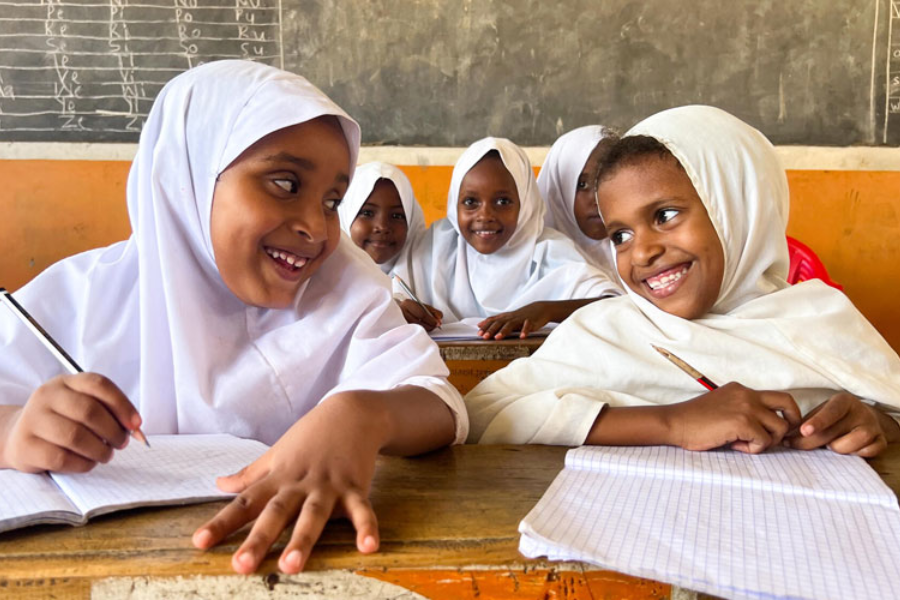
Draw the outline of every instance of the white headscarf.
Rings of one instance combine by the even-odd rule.
[[[544,219],[545,226],[554,228],[572,239],[582,252],[588,256],[597,266],[611,275],[615,273],[615,261],[609,239],[594,240],[583,233],[574,216],[574,206],[577,189],[577,183],[587,161],[599,142],[610,135],[610,131],[601,125],[591,125],[578,128],[563,135],[552,145],[537,178],[538,189],[548,208]]]
[[[349,235],[352,224],[379,180],[384,179],[392,182],[398,192],[406,217],[408,229],[405,244],[394,258],[382,264],[378,265],[385,274],[390,273],[395,264],[407,262],[410,250],[416,240],[425,233],[426,227],[423,212],[416,199],[409,180],[402,170],[390,164],[381,162],[371,162],[357,167],[353,180],[339,207],[339,214],[342,229]]]
[[[629,289],[627,296],[588,305],[563,322],[532,357],[518,361],[484,381],[467,396],[473,439],[486,443],[551,443],[573,445],[582,443],[602,406],[669,404],[695,398],[705,390],[652,349],[651,343],[668,349],[720,385],[733,380],[756,390],[790,391],[805,413],[840,390],[894,407],[900,406],[900,358],[843,294],[816,279],[789,287],[785,280],[789,265],[785,234],[788,212],[788,190],[785,174],[770,143],[760,132],[718,108],[691,106],[664,111],[636,125],[627,135],[646,135],[661,141],[681,163],[698,193],[721,240],[725,257],[725,272],[718,298],[709,315],[691,321],[666,313]]]
[[[553,229],[545,228],[543,221],[545,206],[538,193],[530,161],[523,150],[505,138],[485,138],[471,145],[458,160],[453,171],[447,205],[447,217],[435,223],[414,247],[410,262],[395,265],[395,272],[409,284],[420,300],[443,311],[444,322],[453,322],[469,317],[485,317],[522,307],[536,301],[599,297],[605,294],[619,294],[617,286],[597,268],[591,266],[572,241]],[[492,254],[482,254],[469,245],[460,233],[457,215],[459,189],[466,174],[490,151],[496,151],[516,183],[520,204],[516,230],[504,246]]]
[[[300,76],[248,61],[219,61],[195,68],[173,79],[162,90],[149,114],[128,180],[127,199],[133,235],[124,242],[71,257],[55,264],[15,294],[18,299],[84,369],[107,375],[126,393],[142,416],[146,434],[224,432],[272,443],[324,397],[345,389],[387,389],[409,382],[440,386],[447,371],[434,344],[420,328],[406,325],[385,279],[368,256],[345,239],[299,291],[293,308],[277,310],[245,306],[224,284],[216,266],[210,235],[210,218],[216,177],[246,149],[269,133],[325,115],[336,115],[348,142],[352,169],[358,155],[359,126],[317,89]],[[22,405],[36,387],[62,370],[52,357],[11,314],[0,315],[0,402]],[[465,428],[465,414],[458,418],[458,431]]]

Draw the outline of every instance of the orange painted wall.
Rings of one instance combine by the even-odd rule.
[[[787,171],[792,200],[789,233],[814,249],[828,268],[832,278],[842,284],[848,296],[873,323],[895,349],[900,350],[900,287],[895,280],[900,271],[900,172],[844,171]],[[15,290],[55,261],[75,253],[124,239],[130,232],[124,198],[129,163],[118,161],[78,161],[0,160],[0,285]],[[452,168],[443,166],[404,167],[423,206],[428,223],[444,215]]]

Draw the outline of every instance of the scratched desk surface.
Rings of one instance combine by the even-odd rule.
[[[538,446],[466,446],[447,449],[414,459],[381,458],[371,497],[379,520],[382,541],[380,552],[364,556],[355,551],[353,529],[346,520],[329,523],[306,568],[324,576],[336,573],[397,585],[378,597],[417,597],[396,594],[398,588],[436,599],[495,598],[672,598],[671,587],[575,563],[561,564],[527,560],[517,552],[519,521],[533,506],[562,467],[566,448]],[[152,583],[186,577],[201,581],[227,575],[229,580],[255,580],[261,584],[255,597],[290,597],[277,595],[291,579],[277,574],[277,553],[271,553],[256,575],[245,579],[232,574],[229,557],[244,536],[240,533],[209,552],[199,552],[190,545],[191,532],[224,504],[220,502],[201,505],[136,510],[99,517],[85,527],[49,526],[32,527],[0,535],[0,598],[80,598],[99,597],[154,597]],[[871,462],[896,493],[900,486],[900,447]],[[114,595],[101,596],[96,593],[99,580],[131,582]],[[225,597],[206,587],[201,597]],[[151,590],[143,596],[132,593],[136,589]],[[194,592],[169,597],[196,596]],[[691,597],[676,589],[676,596]]]

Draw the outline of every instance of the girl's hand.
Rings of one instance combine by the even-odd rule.
[[[519,330],[519,337],[524,339],[531,333],[540,329],[556,318],[553,302],[535,302],[516,310],[503,313],[487,318],[478,324],[479,330],[478,335],[486,340],[494,339],[501,340]]]
[[[797,449],[808,450],[826,446],[833,451],[842,454],[851,454],[863,457],[873,457],[885,450],[889,442],[900,438],[900,428],[894,420],[874,407],[870,406],[851,394],[844,391],[836,394],[810,412],[800,426],[798,432],[785,440],[785,445]]]
[[[367,497],[386,426],[373,420],[372,416],[346,395],[335,395],[320,404],[297,422],[260,458],[238,473],[218,480],[220,490],[239,493],[233,501],[194,533],[193,542],[196,547],[206,550],[252,520],[256,521],[244,542],[232,557],[232,566],[238,573],[247,574],[255,571],[283,530],[293,525],[290,540],[280,555],[279,568],[286,573],[296,573],[302,570],[327,521],[333,516],[347,515],[357,531],[356,545],[362,553],[374,552],[379,546],[377,520]]]
[[[418,303],[410,299],[406,299],[398,303],[407,322],[413,324],[417,324],[423,327],[426,331],[430,332],[437,327],[441,327],[443,314],[440,310],[426,304],[428,312],[424,311]]]
[[[735,383],[730,383],[690,401],[670,405],[669,426],[671,444],[690,450],[706,450],[728,445],[734,450],[756,454],[780,443],[791,427],[800,424],[801,413],[794,399],[788,393],[768,391],[756,391]]]
[[[113,457],[113,449],[122,449],[127,445],[129,433],[140,426],[141,420],[135,408],[112,381],[96,373],[81,373],[73,375],[62,375],[50,380],[35,391],[24,406],[6,415],[0,435],[0,466],[33,473],[49,470],[59,472],[87,472],[98,463],[107,463]]]

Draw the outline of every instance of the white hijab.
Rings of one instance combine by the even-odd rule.
[[[423,212],[416,199],[410,181],[402,170],[390,164],[381,162],[370,162],[357,167],[353,180],[339,207],[339,215],[342,229],[349,235],[352,224],[379,180],[385,179],[393,183],[398,192],[406,217],[408,228],[406,242],[398,254],[392,259],[382,264],[378,265],[385,274],[390,273],[395,264],[407,262],[410,250],[418,238],[425,234],[426,228]]]
[[[471,439],[483,442],[581,444],[604,403],[616,406],[667,404],[688,400],[704,392],[701,386],[651,349],[651,343],[666,348],[721,385],[732,380],[755,389],[790,391],[805,413],[840,390],[894,407],[900,406],[900,358],[843,294],[816,279],[791,286],[785,280],[789,262],[785,234],[788,212],[788,190],[785,173],[771,144],[760,132],[718,108],[689,106],[660,112],[635,126],[627,135],[646,135],[661,141],[681,163],[695,187],[723,244],[726,268],[718,299],[708,315],[689,321],[662,311],[629,289],[626,296],[588,305],[563,322],[531,358],[520,360],[484,381],[466,397],[472,421]]]
[[[562,300],[599,297],[603,295],[620,293],[612,280],[590,264],[570,240],[555,230],[543,226],[545,207],[538,193],[531,164],[523,150],[508,140],[499,138],[485,138],[471,145],[458,160],[453,171],[447,204],[447,217],[435,223],[413,248],[411,259],[405,264],[398,263],[393,270],[410,285],[420,300],[443,311],[444,322],[453,322],[469,317],[485,317],[515,309],[539,300]],[[459,189],[466,174],[491,150],[497,151],[516,183],[520,204],[516,230],[503,248],[489,255],[480,253],[468,244],[460,232],[457,215]]]
[[[248,61],[219,61],[200,66],[174,78],[162,90],[149,114],[128,180],[127,201],[133,235],[126,241],[57,262],[14,295],[83,368],[109,376],[127,395],[143,416],[143,429],[147,434],[224,432],[272,443],[321,399],[343,389],[385,389],[419,380],[439,380],[448,373],[434,344],[419,327],[407,326],[392,299],[388,283],[369,257],[344,239],[311,279],[302,286],[291,309],[275,310],[246,306],[225,285],[216,267],[209,231],[214,186],[218,175],[251,144],[272,132],[325,115],[338,117],[350,148],[351,168],[356,162],[360,137],[358,125],[303,77]],[[35,388],[62,370],[52,357],[11,314],[0,311],[0,403],[23,404]]]
[[[615,262],[609,239],[594,240],[583,233],[574,216],[574,206],[577,189],[577,183],[588,159],[599,142],[610,135],[610,131],[601,125],[591,125],[578,128],[563,135],[552,145],[537,178],[538,189],[546,204],[545,226],[554,228],[572,239],[582,252],[588,256],[598,267],[611,275],[615,273]]]

